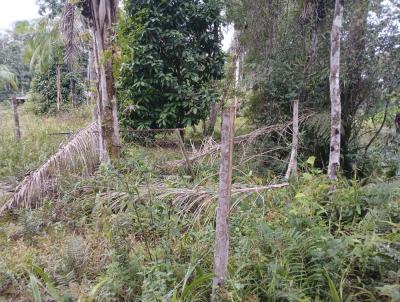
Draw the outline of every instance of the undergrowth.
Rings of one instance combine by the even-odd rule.
[[[21,180],[26,173],[35,169],[57,151],[61,143],[66,141],[67,135],[58,133],[72,132],[76,131],[89,124],[91,117],[90,108],[71,110],[74,112],[64,112],[57,116],[52,115],[46,116],[38,116],[32,113],[28,103],[23,105],[18,108],[20,119],[20,125],[22,137],[21,142],[17,142],[14,135],[15,127],[11,109],[5,104],[0,104],[0,118],[1,122],[0,133],[0,182],[4,182],[13,184],[17,181]]]
[[[88,179],[74,178],[64,180],[61,194],[47,200],[42,208],[31,210],[17,210],[0,219],[0,301],[209,301],[212,280],[215,202],[208,200],[210,210],[201,212],[176,206],[173,193],[163,196],[162,191],[181,188],[214,192],[218,185],[218,162],[212,158],[197,165],[195,179],[187,177],[182,168],[174,175],[166,175],[158,167],[164,160],[180,158],[176,150],[152,149],[130,145],[125,148],[123,158],[111,168],[102,167]],[[400,289],[400,181],[395,179],[385,181],[340,179],[333,192],[328,181],[310,162],[298,179],[293,179],[288,188],[236,196],[230,217],[230,250],[229,271],[224,295],[227,301],[399,301]],[[271,181],[274,175],[263,175],[253,172],[254,162],[236,166],[233,177],[235,185],[255,186]],[[25,164],[11,158],[5,150],[11,146],[2,146],[1,156],[12,163],[1,167],[2,176],[17,174],[40,161],[39,148],[32,148],[32,157],[27,156]],[[38,123],[32,136],[50,143],[43,156],[60,142],[43,134]],[[62,123],[50,118],[46,121],[56,129],[65,130]],[[199,205],[201,199],[188,193],[187,200]],[[83,123],[86,117],[81,117],[75,124]]]

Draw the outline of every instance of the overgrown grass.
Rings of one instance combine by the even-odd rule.
[[[0,104],[0,181],[14,184],[30,171],[36,168],[42,163],[59,148],[60,144],[66,140],[66,135],[52,135],[53,133],[66,132],[72,132],[80,129],[87,125],[90,121],[91,117],[89,108],[84,109],[74,110],[72,115],[70,112],[65,112],[57,116],[38,116],[33,114],[29,109],[29,103],[19,107],[20,120],[22,139],[20,143],[16,142],[14,134],[15,127],[11,108],[4,104]]]
[[[157,166],[163,161],[180,156],[177,150],[151,149],[127,144],[122,159],[111,168],[100,167],[99,171],[87,179],[65,180],[58,200],[47,200],[44,206],[34,211],[20,210],[0,219],[0,301],[32,301],[36,296],[46,301],[209,301],[212,277],[215,203],[199,216],[194,210],[185,211],[174,205],[175,195],[161,195],[160,191],[176,188],[214,190],[218,187],[218,161],[205,159],[196,169],[196,177],[190,180],[181,169],[176,175],[165,175]],[[329,183],[320,171],[309,166],[297,180],[293,180],[289,188],[238,196],[230,215],[230,251],[229,272],[225,294],[227,301],[394,301],[399,293],[400,269],[400,180],[369,183],[342,179],[337,185],[335,192],[331,192]],[[251,172],[255,165],[250,162],[242,166],[236,165],[233,182],[248,186],[260,185],[272,179],[275,175],[265,176]],[[198,195],[187,194],[188,201],[195,202]]]

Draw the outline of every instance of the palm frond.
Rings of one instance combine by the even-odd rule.
[[[178,213],[181,215],[192,213],[194,221],[196,221],[205,216],[209,217],[208,213],[211,213],[214,209],[218,195],[217,188],[211,188],[200,187],[190,188],[167,188],[161,184],[156,184],[150,188],[144,187],[138,188],[138,196],[135,200],[129,193],[121,192],[109,191],[101,193],[97,196],[102,200],[102,203],[107,203],[111,210],[118,212],[126,208],[127,202],[136,202],[145,200],[150,195],[160,200],[167,200],[171,201],[172,205],[178,209]],[[244,198],[254,194],[259,194],[264,191],[279,189],[287,187],[289,183],[283,183],[279,184],[272,184],[264,186],[253,187],[249,187],[239,184],[235,184],[235,188],[232,191],[232,198],[237,200],[233,203],[230,207],[235,208]]]
[[[98,127],[97,123],[93,123],[80,131],[67,143],[63,146],[41,166],[34,172],[26,177],[20,184],[13,195],[0,210],[0,216],[4,215],[8,211],[15,208],[37,208],[42,204],[45,197],[55,193],[62,177],[71,173],[81,173],[85,175],[91,174],[99,163],[98,136]]]
[[[34,29],[34,33],[32,37],[28,42],[25,50],[24,57],[25,61],[30,64],[30,71],[36,69],[42,72],[46,71],[51,64],[51,63],[59,61],[61,41],[59,33],[59,20],[53,20],[41,19],[36,25]]]
[[[293,122],[291,121],[282,124],[272,125],[266,126],[255,130],[247,134],[235,137],[234,142],[235,145],[240,145],[249,144],[255,141],[261,137],[269,135],[273,133],[284,133],[289,129]],[[220,148],[220,144],[213,141],[207,141],[202,143],[202,148],[195,152],[190,156],[189,160],[193,163],[197,162],[207,156],[209,156],[219,152]],[[174,160],[163,163],[160,167],[163,170],[167,171],[171,171],[178,167],[184,166],[187,162],[184,160]],[[304,112],[304,114],[299,117],[299,122],[300,124],[307,120],[315,114],[314,112]]]
[[[10,71],[7,66],[3,65],[0,65],[0,86],[2,86],[6,88],[7,86],[11,86],[14,90],[17,90],[18,89],[17,80],[15,74]]]

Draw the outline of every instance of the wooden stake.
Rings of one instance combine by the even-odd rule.
[[[15,129],[15,135],[17,142],[20,142],[21,138],[21,134],[20,127],[18,109],[18,102],[16,97],[14,96],[13,95],[12,102],[12,106],[14,115]]]
[[[183,140],[181,135],[179,129],[175,129],[175,133],[178,139],[178,142],[183,156],[186,162],[186,166],[188,171],[191,175],[193,178],[194,176],[194,171],[188,154],[185,148]]]
[[[62,101],[61,84],[61,67],[58,63],[56,70],[56,78],[57,96],[57,112],[60,111]]]
[[[332,180],[336,180],[340,166],[341,146],[341,110],[340,87],[340,52],[342,31],[343,15],[343,0],[336,0],[335,5],[334,18],[331,33],[331,44],[330,67],[330,88],[331,110],[331,129],[330,150],[328,170],[328,177]]]
[[[297,153],[298,147],[299,125],[299,117],[298,113],[299,107],[299,100],[294,100],[293,103],[293,126],[292,143],[291,154],[289,163],[287,171],[285,177],[285,179],[289,179],[292,174],[296,174],[297,172]]]
[[[222,113],[221,144],[221,160],[219,177],[220,177],[219,183],[218,202],[216,218],[215,251],[214,249],[214,275],[211,301],[223,301],[224,299],[221,294],[221,290],[223,289],[228,267],[229,243],[229,235],[228,220],[230,205],[232,182],[232,160],[233,152],[234,130],[236,107],[229,107]]]

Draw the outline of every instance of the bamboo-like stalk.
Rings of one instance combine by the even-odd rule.
[[[4,215],[8,211],[15,208],[36,208],[42,205],[44,198],[57,190],[57,187],[62,177],[71,173],[82,173],[82,175],[88,175],[95,169],[99,162],[98,134],[99,132],[97,123],[93,123],[80,131],[67,143],[63,146],[41,166],[34,172],[26,177],[20,184],[13,195],[0,209],[0,216]]]
[[[14,96],[12,99],[12,105],[14,117],[15,129],[15,135],[17,142],[20,142],[21,138],[20,124],[19,120],[18,107],[18,101],[16,97]]]
[[[60,111],[62,100],[61,85],[61,68],[60,64],[57,64],[56,73],[56,78],[57,96],[57,111]]]
[[[340,167],[341,130],[341,110],[340,87],[340,45],[343,17],[343,0],[336,0],[334,18],[332,26],[331,35],[330,82],[331,115],[331,131],[330,150],[328,172],[328,177],[332,180],[337,179],[337,174]]]
[[[232,181],[232,164],[233,152],[234,132],[235,122],[236,106],[233,106],[224,111],[222,116],[221,137],[222,135],[221,148],[221,160],[219,178],[220,178],[219,182],[218,203],[216,217],[216,224],[214,252],[214,274],[211,300],[216,302],[219,295],[219,292],[224,286],[228,266],[229,244],[229,214],[231,197]]]
[[[293,121],[292,142],[292,146],[290,159],[287,171],[285,177],[285,179],[289,179],[292,174],[296,174],[297,172],[297,157],[299,134],[299,118],[298,114],[299,106],[299,100],[294,100],[293,103]]]

